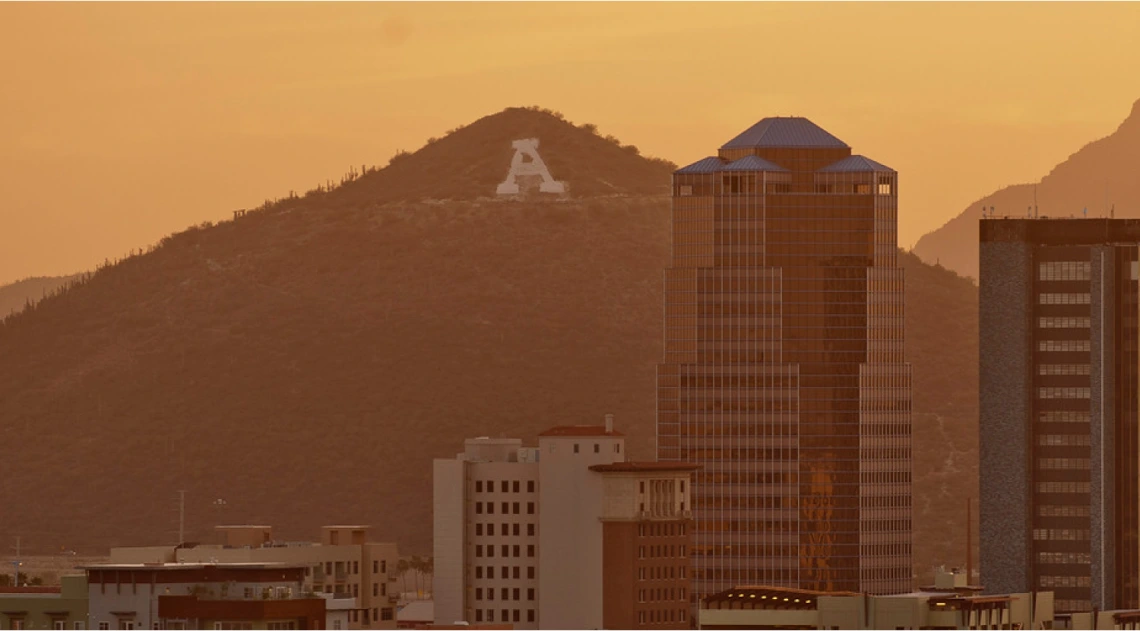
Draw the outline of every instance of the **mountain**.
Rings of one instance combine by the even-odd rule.
[[[72,275],[61,277],[34,277],[25,279],[0,287],[0,318],[22,309],[28,304],[36,302],[69,283],[78,281],[82,275]]]
[[[548,112],[512,108],[472,124],[380,169],[350,176],[343,185],[273,202],[230,221],[196,227],[166,238],[157,247],[96,271],[90,278],[0,323],[0,507],[0,535],[23,534],[25,547],[103,552],[106,546],[170,542],[177,528],[178,490],[186,490],[186,532],[201,541],[216,523],[271,523],[285,539],[307,537],[324,523],[370,523],[380,539],[398,541],[406,553],[431,551],[431,458],[454,456],[471,435],[514,436],[530,441],[550,425],[598,422],[612,412],[634,459],[653,458],[656,363],[662,359],[662,274],[669,258],[669,163],[650,160]],[[976,321],[976,291],[967,280],[903,254],[908,276],[908,334],[915,377],[916,523],[922,536],[915,567],[957,562],[964,544],[960,505],[976,486]],[[511,162],[513,140],[534,137],[553,177],[569,184],[567,195],[532,193],[503,199],[493,194]]]
[[[1086,208],[1089,216],[1107,216],[1115,205],[1115,217],[1140,217],[1140,120],[1140,101],[1136,101],[1128,117],[1112,135],[1088,144],[1057,166],[1037,183],[1013,185],[1002,189],[973,203],[963,212],[940,228],[922,237],[912,250],[926,262],[936,262],[963,275],[978,278],[978,225],[982,207],[995,208],[995,214],[1023,217],[1034,204],[1035,187],[1039,215],[1056,217],[1081,216]]]

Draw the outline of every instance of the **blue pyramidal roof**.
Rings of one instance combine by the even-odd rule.
[[[773,117],[763,119],[725,144],[722,148],[743,148],[754,147],[777,148],[848,148],[845,143],[806,118],[800,117]]]
[[[674,173],[708,173],[723,170],[724,162],[719,157],[711,156],[702,159],[696,162],[679,169]]]
[[[861,155],[853,155],[837,162],[820,169],[819,172],[856,172],[883,171],[892,172],[895,170],[882,164]]]

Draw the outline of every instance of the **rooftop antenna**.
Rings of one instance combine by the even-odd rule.
[[[1034,190],[1034,203],[1033,208],[1035,217],[1039,217],[1039,210],[1037,200],[1037,186],[1035,183]]]

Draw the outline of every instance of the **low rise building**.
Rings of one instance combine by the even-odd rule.
[[[1051,592],[982,596],[963,596],[955,592],[937,593],[925,592],[880,596],[848,592],[826,592],[767,586],[740,586],[706,597],[701,603],[698,629],[964,629],[1015,628],[1030,629],[1051,628],[1053,621],[1053,596]]]
[[[110,564],[86,566],[89,629],[322,629],[326,623],[326,600],[304,588],[306,566],[298,564],[272,563],[237,563],[215,564],[192,563]]]
[[[112,548],[111,563],[152,563],[156,562],[207,563],[282,563],[299,564],[305,567],[304,586],[306,590],[354,600],[354,605],[348,613],[348,629],[396,629],[395,611],[397,602],[396,568],[399,558],[397,544],[368,541],[369,526],[357,525],[323,527],[320,542],[282,542],[274,538],[271,525],[228,525],[216,527],[221,544],[151,547]]]
[[[86,577],[82,575],[61,576],[61,585],[57,587],[0,587],[0,629],[87,629],[88,606]]]

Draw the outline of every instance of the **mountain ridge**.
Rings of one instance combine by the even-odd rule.
[[[430,550],[430,458],[454,456],[471,435],[507,435],[530,441],[551,425],[598,422],[612,412],[634,459],[652,459],[656,364],[661,360],[662,275],[670,248],[669,167],[543,112],[508,110],[501,117],[397,159],[428,173],[365,171],[331,190],[289,197],[217,225],[204,224],[164,238],[157,247],[96,271],[90,278],[0,323],[0,459],[13,467],[0,481],[0,505],[25,507],[0,513],[0,534],[22,534],[30,548],[87,550],[170,541],[177,490],[187,490],[187,532],[201,541],[218,522],[273,523],[282,537],[302,537],[328,522],[372,523],[375,536],[420,553]],[[908,359],[914,364],[916,567],[921,573],[964,556],[960,504],[976,485],[976,318],[976,291],[966,280],[901,252],[907,276]],[[554,178],[570,182],[568,196],[493,196],[511,161],[510,140],[534,136]],[[466,153],[473,168],[446,184],[424,199],[425,182],[437,181]],[[426,150],[453,142],[446,159]]]

